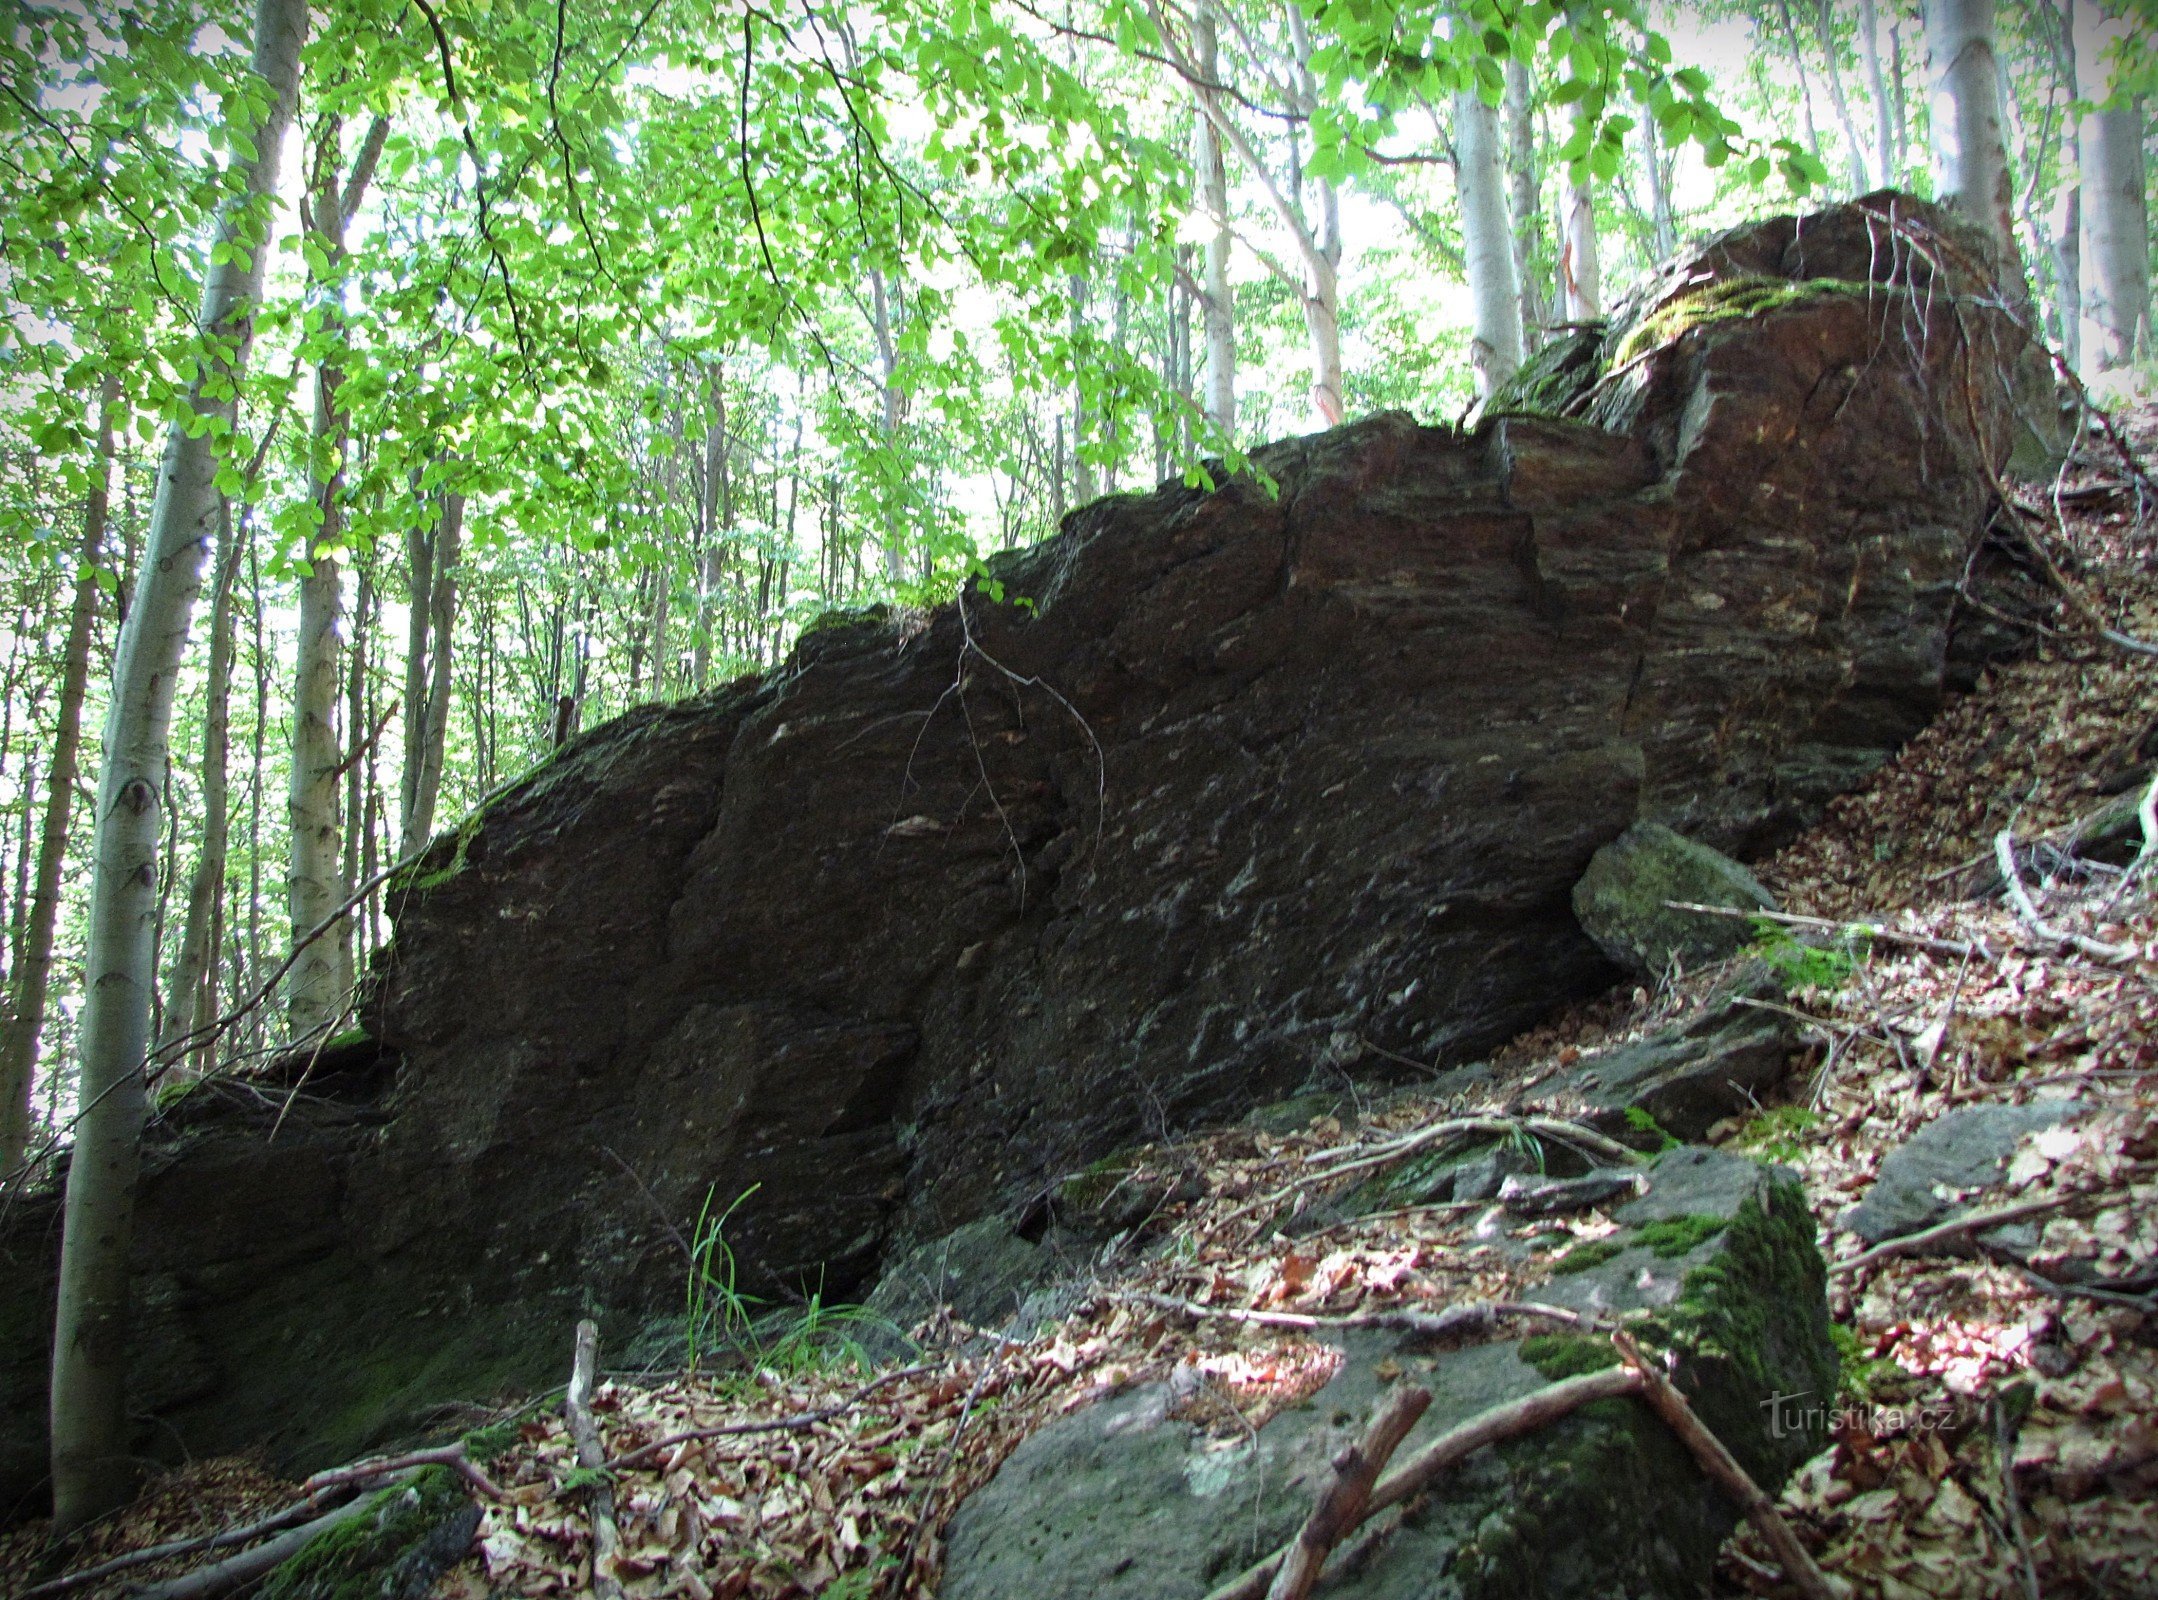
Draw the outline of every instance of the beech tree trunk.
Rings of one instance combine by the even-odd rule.
[[[889,470],[896,472],[904,401],[899,386],[894,322],[885,276],[881,270],[871,269],[873,331],[880,360],[881,420],[883,442],[890,455]],[[885,485],[884,567],[887,580],[896,585],[904,578],[905,537],[894,483]]]
[[[1601,275],[1592,187],[1586,181],[1577,183],[1569,178],[1566,187],[1565,234],[1561,274],[1565,293],[1567,321],[1577,323],[1595,321],[1602,317]]]
[[[2084,171],[2085,256],[2088,262],[2085,316],[2097,335],[2088,341],[2090,356],[2101,371],[2127,366],[2151,350],[2151,298],[2145,166],[2141,103],[2133,100],[2127,106],[2093,113],[2078,132]]]
[[[292,936],[297,942],[330,916],[346,897],[340,831],[338,700],[341,684],[343,601],[340,550],[346,425],[337,401],[341,374],[334,361],[322,360],[315,369],[313,420],[309,443],[310,495],[321,518],[308,547],[309,570],[301,580],[288,799],[289,845],[287,903]],[[297,950],[286,984],[287,1022],[295,1037],[333,1023],[344,1007],[352,983],[343,940],[327,935]],[[309,222],[324,261],[319,284],[324,336],[334,338],[341,323],[337,298],[344,254],[344,223],[339,184],[342,155],[339,123],[332,117],[321,132]]]
[[[248,130],[254,151],[242,193],[221,210],[215,236],[232,249],[209,267],[197,322],[211,345],[188,389],[187,408],[207,426],[197,437],[176,422],[169,430],[135,596],[119,638],[105,730],[95,824],[76,1137],[66,1188],[50,1402],[54,1533],[64,1536],[124,1502],[133,1486],[125,1373],[134,1203],[146,1099],[142,1074],[155,982],[154,918],[159,877],[160,807],[174,690],[218,503],[219,435],[229,436],[271,240],[272,197],[298,85],[300,50],[309,21],[305,0],[259,0],[252,65],[270,92],[262,120]]]
[[[202,838],[189,893],[181,942],[167,973],[162,1031],[157,1042],[161,1065],[172,1070],[186,1070],[167,1053],[215,1014],[216,927],[229,850],[229,708],[233,639],[232,593],[240,555],[228,506],[221,503],[213,574],[202,766]]]
[[[1878,38],[1879,24],[1876,0],[1859,0],[1858,32],[1866,75],[1868,93],[1873,105],[1875,152],[1878,187],[1893,187],[1897,177],[1897,157],[1894,108],[1885,78]]]
[[[706,405],[707,425],[703,454],[703,472],[699,509],[698,604],[692,662],[693,688],[700,693],[708,686],[722,565],[720,502],[727,469],[724,365],[715,364],[706,372]]]
[[[108,378],[100,394],[97,459],[87,500],[71,603],[37,861],[15,972],[15,991],[5,1034],[0,1037],[0,1176],[14,1172],[26,1154],[39,1039],[48,1008],[53,947],[67,847],[71,833],[80,750],[81,720],[98,596],[97,574],[109,520],[109,484],[120,395],[117,379]]]
[[[1925,0],[1926,43],[1933,86],[1932,132],[1936,195],[1985,229],[1998,254],[2001,282],[2016,305],[2029,304],[2022,262],[2013,231],[2013,198],[2003,132],[2003,116],[1998,92],[1999,70],[1994,41],[1995,0]]]
[[[1506,92],[1505,100],[1508,180],[1510,184],[1514,263],[1525,349],[1539,346],[1549,315],[1537,268],[1542,256],[1538,236],[1542,219],[1539,170],[1536,159],[1536,117],[1528,68],[1521,62],[1509,59],[1505,70]]]
[[[424,846],[431,837],[444,764],[454,662],[454,627],[464,496],[453,491],[444,492],[439,522],[423,548],[414,544],[412,650],[407,663],[407,750],[399,854],[404,857]]]
[[[1194,129],[1200,202],[1211,225],[1205,243],[1205,272],[1200,299],[1205,353],[1205,415],[1223,434],[1233,438],[1235,430],[1235,345],[1234,306],[1229,281],[1230,244],[1225,156],[1220,134],[1202,107]],[[1208,4],[1199,5],[1194,16],[1193,31],[1199,73],[1209,83],[1218,81],[1218,37],[1216,20]],[[1214,92],[1197,86],[1193,94],[1203,100]]]
[[[1838,46],[1833,25],[1832,0],[1815,0],[1816,36],[1824,57],[1826,80],[1832,106],[1845,140],[1851,193],[1854,197],[1867,191],[1868,185],[1864,146],[1843,85]]]
[[[1494,111],[1471,89],[1454,95],[1453,110],[1456,177],[1462,220],[1466,268],[1473,309],[1471,358],[1480,395],[1488,396],[1518,368],[1523,358],[1520,292],[1514,269],[1514,240],[1502,179],[1498,132]]]

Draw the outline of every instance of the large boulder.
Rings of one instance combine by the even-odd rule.
[[[1596,852],[1571,895],[1574,912],[1584,931],[1614,963],[1641,978],[1658,979],[1674,968],[1693,968],[1734,955],[1753,937],[1746,920],[1678,908],[1686,904],[1749,912],[1775,909],[1774,899],[1742,865],[1727,856],[1654,822],[1639,822]]]
[[[1526,396],[1465,432],[1390,413],[1255,452],[1253,473],[1098,501],[935,611],[840,618],[806,632],[783,667],[689,701],[639,709],[579,737],[467,819],[390,887],[397,938],[374,979],[368,1027],[402,1068],[320,1182],[326,1236],[300,1270],[275,1278],[180,1276],[174,1302],[206,1366],[171,1426],[197,1452],[294,1424],[278,1397],[349,1371],[334,1429],[285,1440],[299,1464],[514,1373],[554,1377],[575,1306],[631,1321],[681,1299],[681,1235],[710,1202],[751,1288],[853,1293],[886,1254],[988,1215],[1039,1213],[1061,1179],[1113,1150],[1288,1096],[1343,1065],[1463,1061],[1616,974],[1576,921],[1569,893],[1598,850],[1643,819],[1742,858],[1784,840],[1885,759],[1941,702],[1958,590],[2010,432],[1997,368],[2022,336],[1978,291],[1897,240],[1954,225],[1917,201],[1891,200],[1758,224],[1699,252],[1579,359],[1541,415]],[[225,1340],[227,1289],[287,1344]],[[145,1274],[170,1273],[153,1227],[139,1257]]]
[[[1615,1358],[1605,1341],[1553,1334],[1437,1352],[1406,1337],[1355,1331],[1340,1337],[1342,1368],[1308,1403],[1281,1411],[1250,1437],[1215,1438],[1181,1413],[1175,1388],[1157,1382],[1056,1421],[1026,1441],[960,1509],[948,1530],[943,1600],[1194,1600],[1296,1532],[1340,1448],[1360,1434],[1387,1382],[1404,1374],[1431,1391],[1435,1402],[1395,1459],[1476,1413]],[[1838,1374],[1812,1220],[1792,1177],[1728,1154],[1684,1149],[1657,1162],[1646,1194],[1615,1212],[1620,1231],[1596,1246],[1578,1246],[1538,1297],[1586,1311],[1651,1311],[1651,1336],[1675,1356],[1675,1378],[1704,1419],[1758,1480],[1773,1487],[1824,1443]],[[1718,1549],[1739,1511],[1638,1401],[1610,1401],[1473,1459],[1443,1478],[1325,1592],[1351,1600],[1594,1600],[1611,1595],[1688,1600],[1704,1591]]]

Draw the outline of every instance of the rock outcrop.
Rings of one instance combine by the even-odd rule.
[[[1743,858],[1789,837],[1931,717],[1945,690],[1958,598],[2010,432],[1997,374],[2021,336],[1976,298],[1943,216],[1894,197],[1753,227],[1707,248],[1519,405],[1464,432],[1389,414],[1256,451],[1251,475],[1100,500],[934,612],[836,618],[807,632],[783,667],[688,702],[640,709],[581,736],[440,840],[389,897],[398,930],[367,1015],[396,1079],[358,1126],[321,1133],[312,1194],[327,1211],[297,1264],[221,1276],[213,1251],[166,1261],[151,1216],[142,1260],[209,1369],[168,1421],[198,1450],[261,1432],[282,1357],[203,1328],[279,1328],[337,1427],[296,1426],[280,1443],[304,1461],[410,1422],[415,1406],[560,1366],[573,1305],[631,1316],[680,1298],[677,1228],[744,1195],[727,1235],[754,1283],[853,1293],[888,1250],[996,1212],[1031,1228],[1056,1180],[1122,1144],[1278,1100],[1325,1075],[1467,1059],[1616,973],[1576,922],[1569,895],[1595,851],[1644,819]],[[274,1205],[219,1245],[262,1263],[286,1249]]]
[[[944,1600],[1195,1600],[1295,1534],[1339,1450],[1359,1436],[1387,1381],[1415,1381],[1435,1397],[1396,1461],[1474,1414],[1615,1358],[1605,1340],[1563,1333],[1444,1350],[1412,1336],[1359,1331],[1324,1336],[1341,1348],[1340,1368],[1323,1390],[1277,1414],[1252,1436],[1214,1437],[1190,1419],[1189,1397],[1156,1383],[1057,1420],[1025,1442],[960,1509],[948,1531]],[[1620,1229],[1599,1245],[1576,1245],[1538,1298],[1585,1311],[1651,1310],[1691,1402],[1758,1480],[1775,1485],[1823,1444],[1838,1373],[1812,1219],[1794,1180],[1742,1157],[1691,1148],[1665,1154],[1648,1176],[1648,1193],[1612,1213]],[[1676,1599],[1701,1594],[1737,1512],[1643,1404],[1605,1401],[1562,1423],[1469,1459],[1416,1499],[1400,1521],[1327,1584],[1343,1600],[1584,1600],[1617,1594]]]

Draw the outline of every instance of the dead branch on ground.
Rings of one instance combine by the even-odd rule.
[[[565,1420],[575,1444],[579,1468],[598,1477],[590,1489],[589,1510],[593,1539],[591,1590],[598,1600],[622,1600],[623,1590],[613,1567],[619,1544],[611,1480],[607,1476],[605,1454],[590,1407],[597,1376],[598,1329],[595,1322],[585,1318],[576,1327],[572,1375],[564,1399]]]
[[[1359,1525],[1380,1471],[1428,1408],[1432,1398],[1428,1390],[1411,1385],[1396,1390],[1379,1409],[1360,1442],[1341,1451],[1332,1461],[1334,1471],[1268,1589],[1266,1600],[1307,1600],[1331,1551],[1344,1536]]]

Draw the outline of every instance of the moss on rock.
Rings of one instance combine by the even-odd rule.
[[[358,1513],[320,1534],[268,1576],[261,1591],[264,1600],[418,1600],[468,1548],[479,1517],[455,1474],[445,1468],[428,1466],[407,1481],[375,1493]]]

